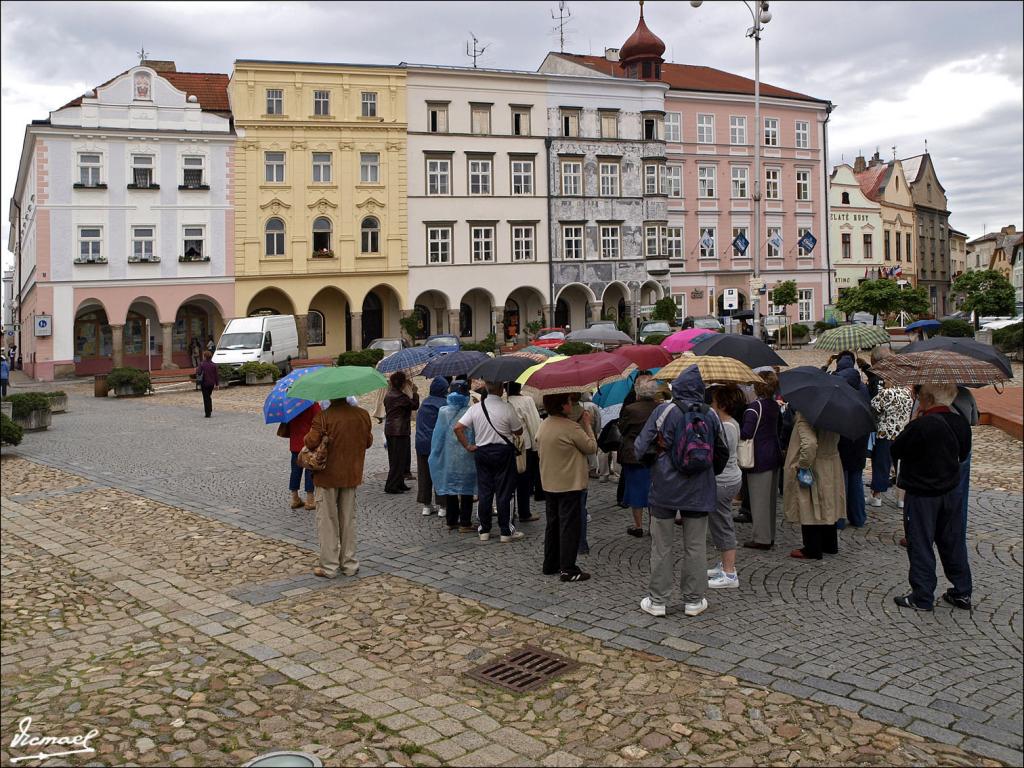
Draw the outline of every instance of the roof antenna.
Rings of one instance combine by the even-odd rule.
[[[470,33],[472,40],[472,49],[468,41],[466,45],[466,55],[472,58],[473,62],[473,67],[477,69],[477,61],[483,54],[490,45],[486,45],[480,46],[477,38],[471,30]]]
[[[139,58],[140,64],[144,62],[150,54],[145,49],[143,45],[140,50],[135,53]]]
[[[559,34],[560,52],[564,53],[565,43],[565,35],[567,31],[568,20],[572,15],[566,0],[559,0],[558,5],[558,16],[552,9],[551,14],[552,19],[557,20],[557,25],[550,31],[555,32],[556,30]]]
[[[925,154],[928,154],[928,142],[926,138],[924,141],[924,150]]]
[[[893,145],[892,147],[893,157],[894,162],[897,158],[897,149],[896,145]]]

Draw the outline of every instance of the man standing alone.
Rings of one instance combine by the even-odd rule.
[[[212,392],[215,388],[219,388],[219,376],[217,366],[212,363],[212,353],[208,350],[204,352],[204,360],[200,364],[196,372],[196,379],[200,382],[204,406],[205,417],[210,419],[212,411]]]

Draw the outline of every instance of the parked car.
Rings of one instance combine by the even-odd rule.
[[[436,354],[447,354],[457,352],[461,350],[461,344],[459,340],[456,336],[449,334],[437,334],[428,337],[424,345],[432,350]]]
[[[704,316],[694,317],[692,327],[716,331],[720,331],[724,330],[724,327],[718,319],[710,315]]]
[[[611,328],[613,329],[617,329],[617,325],[615,321],[609,320],[599,320],[588,324],[586,328],[605,327]]]
[[[378,338],[373,340],[367,347],[367,349],[379,349],[384,350],[384,358],[409,346],[407,342],[402,338],[388,337],[390,338]]]
[[[564,343],[567,332],[565,328],[557,327],[541,328],[532,343],[535,346],[547,349],[554,349],[560,346]]]
[[[668,335],[672,333],[673,329],[669,323],[661,321],[652,321],[642,324],[639,334],[639,340],[642,344],[647,337],[655,334],[662,335]]]

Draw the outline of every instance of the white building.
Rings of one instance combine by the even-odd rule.
[[[831,175],[829,189],[829,217],[831,257],[837,298],[850,287],[856,287],[863,279],[876,279],[888,276],[880,271],[889,269],[883,264],[881,256],[882,220],[881,205],[865,195],[852,167],[846,163],[836,167]]]
[[[234,142],[227,96],[227,74],[177,73],[173,62],[144,62],[27,126],[10,214],[11,234],[8,245],[14,256],[14,322],[21,324],[20,344],[26,373],[45,381],[61,375],[99,373],[120,365],[157,368],[189,365],[188,344],[218,334],[225,318],[234,316],[232,183]]]

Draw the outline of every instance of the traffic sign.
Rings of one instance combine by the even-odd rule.
[[[34,319],[34,335],[38,337],[52,336],[52,315],[37,315]]]

